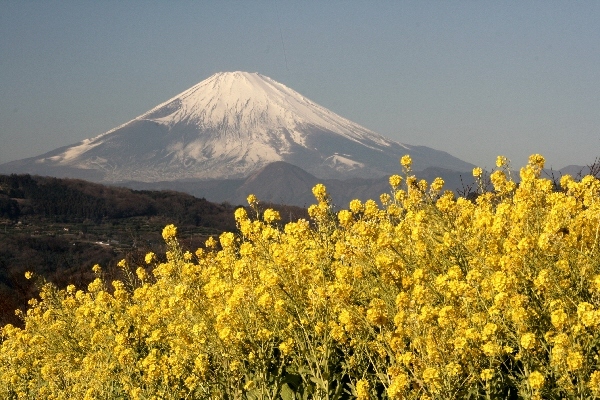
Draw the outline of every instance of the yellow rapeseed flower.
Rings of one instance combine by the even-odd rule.
[[[148,252],[145,256],[145,263],[148,264],[152,263],[155,259],[155,254],[152,252]]]
[[[567,365],[569,370],[573,372],[579,370],[583,367],[583,361],[584,361],[582,353],[579,351],[569,351],[567,357]]]
[[[350,202],[349,207],[350,211],[352,211],[352,213],[359,213],[363,211],[364,207],[363,208],[363,203],[359,200],[357,199],[355,199]]]
[[[551,313],[551,321],[554,326],[559,329],[563,327],[567,321],[568,316],[567,316],[566,312],[562,309],[557,309]]]
[[[239,222],[246,220],[248,217],[248,215],[246,211],[243,207],[240,207],[235,210],[234,215],[235,220]]]
[[[423,372],[422,376],[423,380],[426,384],[431,386],[433,390],[433,392],[439,383],[440,375],[440,374],[437,368],[433,367],[427,367]]]
[[[391,177],[390,175],[389,182],[390,184],[394,189],[399,187],[402,181],[402,177],[398,175],[392,175]]]
[[[224,233],[220,235],[219,240],[220,243],[223,248],[227,248],[232,247],[235,241],[235,236],[233,233],[229,232],[224,232]]]
[[[488,381],[492,379],[494,375],[494,370],[492,369],[483,369],[480,375],[481,380]]]
[[[338,218],[342,226],[348,226],[352,223],[353,217],[352,212],[351,212],[347,210],[341,210],[338,214]]]
[[[294,346],[294,340],[290,338],[289,338],[285,341],[280,343],[278,348],[284,356],[288,356],[293,352]]]
[[[410,156],[409,155],[405,155],[401,157],[400,162],[401,165],[406,168],[410,168],[410,167],[412,164],[412,160]]]
[[[264,213],[263,218],[266,223],[272,223],[281,219],[280,216],[279,212],[271,209],[267,209]]]
[[[370,397],[370,385],[369,383],[365,378],[358,380],[355,387],[356,387],[357,399],[362,400],[371,398]]]
[[[545,379],[543,374],[538,371],[531,372],[528,378],[529,385],[530,385],[532,389],[537,390],[541,389],[544,383]]]
[[[437,192],[439,192],[443,187],[445,183],[443,179],[438,177],[434,179],[434,180],[431,184],[431,189]]]
[[[392,379],[392,381],[387,390],[387,394],[390,399],[401,399],[403,398],[402,394],[409,382],[408,376],[404,373],[397,373]]]
[[[162,232],[162,236],[165,241],[169,241],[176,238],[177,228],[172,224],[169,225],[165,226],[165,227]]]
[[[591,390],[594,395],[596,396],[600,395],[600,370],[599,372],[598,370],[593,372],[590,376],[588,386]]]
[[[147,275],[145,269],[141,267],[138,267],[136,270],[136,274],[139,280],[143,281],[145,280]]]
[[[535,335],[534,333],[530,332],[526,333],[521,336],[520,343],[523,348],[527,350],[533,349],[534,348],[536,344],[536,340]]]
[[[534,154],[529,156],[529,160],[528,161],[531,166],[534,166],[540,169],[542,169],[543,168],[545,163],[545,159],[542,155],[538,154]]]
[[[247,201],[250,206],[253,206],[257,204],[258,203],[258,199],[257,198],[254,194],[251,194],[247,197]]]
[[[500,168],[506,166],[508,163],[508,159],[504,156],[498,156],[496,160],[496,167]]]
[[[312,192],[316,199],[320,202],[325,200],[327,195],[326,188],[324,185],[319,183],[320,184],[317,184],[313,187]]]

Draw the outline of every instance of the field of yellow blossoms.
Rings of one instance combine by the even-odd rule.
[[[44,284],[39,299],[30,301],[23,330],[9,325],[2,329],[0,356],[0,399],[378,399],[600,399],[600,181],[589,175],[578,181],[565,175],[558,185],[540,176],[544,158],[534,154],[520,171],[520,184],[514,184],[506,158],[498,157],[496,170],[488,176],[494,189],[482,190],[474,201],[441,191],[443,180],[419,181],[412,174],[410,157],[402,157],[403,176],[390,176],[391,191],[376,201],[352,201],[346,209],[336,212],[322,184],[312,190],[318,202],[309,209],[311,219],[280,225],[277,211],[261,210],[254,195],[249,197],[250,208],[235,211],[239,233],[224,233],[193,253],[179,247],[174,226],[166,226],[162,234],[169,248],[163,264],[150,252],[145,266],[121,264],[123,281],[105,282],[100,266],[94,268],[98,278],[85,290],[72,286],[62,289]],[[476,167],[472,173],[482,181],[482,171]]]

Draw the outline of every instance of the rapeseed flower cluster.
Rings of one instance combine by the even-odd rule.
[[[24,317],[25,327],[4,326],[0,351],[0,397],[8,399],[206,399],[387,398],[392,399],[539,398],[600,398],[600,181],[589,175],[578,181],[565,175],[558,191],[550,180],[540,178],[544,158],[535,154],[521,171],[518,185],[511,179],[508,160],[500,156],[490,177],[495,190],[481,192],[474,202],[441,190],[444,182],[437,178],[431,185],[412,176],[410,156],[401,158],[405,177],[390,177],[391,192],[381,195],[380,202],[352,200],[347,209],[336,212],[323,184],[313,188],[317,203],[309,208],[310,221],[300,220],[281,226],[278,212],[268,209],[261,212],[257,197],[249,196],[250,209],[236,209],[237,233],[224,233],[193,253],[181,250],[172,224],[162,230],[168,249],[164,264],[151,252],[145,258],[146,265],[118,264],[124,274],[123,281],[105,282],[100,266],[94,267],[97,277],[86,290],[45,284]],[[479,179],[484,171],[473,171]]]

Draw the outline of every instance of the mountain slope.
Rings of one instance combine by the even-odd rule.
[[[235,204],[244,204],[248,195],[253,193],[262,202],[266,203],[285,204],[290,204],[302,206],[307,206],[315,202],[311,190],[319,181],[319,179],[300,168],[285,162],[280,161],[269,164],[249,176],[242,185],[237,188],[234,195],[228,202]]]
[[[76,177],[107,182],[136,181],[164,181],[182,179],[220,179],[243,178],[273,162],[284,161],[297,166],[320,178],[379,177],[397,171],[399,157],[405,154],[412,155],[415,170],[436,167],[465,171],[473,166],[444,152],[421,146],[411,146],[392,141],[322,107],[282,84],[260,74],[243,72],[227,72],[214,75],[136,118],[99,136],[39,156],[2,165],[0,172],[24,172]]]
[[[249,194],[255,194],[262,204],[274,203],[305,207],[315,203],[315,199],[312,193],[312,189],[317,182],[325,184],[334,204],[341,207],[347,207],[349,202],[354,199],[359,199],[363,201],[370,199],[378,200],[381,193],[390,193],[389,177],[369,178],[352,178],[344,180],[336,179],[324,179],[318,178],[295,166],[285,162],[275,162],[251,174],[247,179],[179,181],[141,182],[123,182],[122,185],[137,190],[172,190],[190,193],[194,196],[216,202],[225,202],[235,205],[247,205],[246,199]],[[419,179],[425,179],[430,182],[437,177],[441,177],[445,180],[444,190],[450,190],[466,195],[469,187],[474,188],[472,174],[432,167],[416,173]]]

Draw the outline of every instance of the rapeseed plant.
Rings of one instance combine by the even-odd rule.
[[[65,290],[43,283],[39,300],[31,300],[23,329],[8,325],[3,328],[0,355],[0,397],[8,399],[184,399],[305,399],[377,399],[553,398],[592,399],[600,396],[600,181],[589,175],[578,181],[565,175],[558,191],[550,180],[540,178],[545,158],[534,154],[520,171],[520,184],[513,183],[507,158],[496,159],[497,170],[489,174],[493,191],[480,190],[474,202],[442,190],[443,180],[419,181],[412,173],[410,156],[401,157],[405,177],[390,176],[391,190],[376,201],[353,200],[345,210],[335,211],[323,184],[312,189],[317,202],[309,208],[310,221],[300,220],[281,226],[278,212],[260,209],[257,197],[248,196],[249,208],[234,211],[239,231],[224,233],[193,254],[180,248],[175,227],[169,224],[162,232],[168,247],[164,264],[151,252],[144,258],[147,266],[120,264],[124,281],[105,282],[100,266],[93,266],[97,277],[85,290],[69,285]],[[483,171],[476,168],[472,174],[481,181]]]

